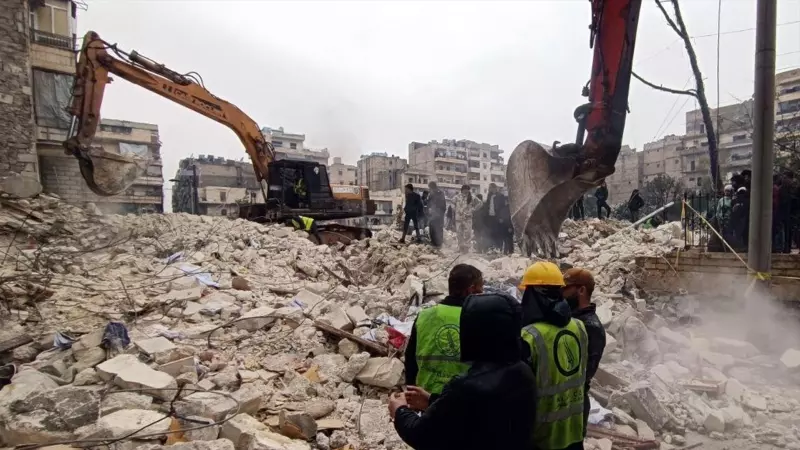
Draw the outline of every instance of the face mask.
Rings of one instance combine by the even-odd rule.
[[[579,296],[580,295],[576,294],[570,297],[565,297],[565,299],[568,304],[572,310],[576,310],[578,308],[579,304]]]

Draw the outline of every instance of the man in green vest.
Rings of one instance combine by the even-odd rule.
[[[524,274],[519,286],[522,292],[523,323],[522,338],[527,344],[522,350],[530,352],[530,363],[536,378],[537,397],[536,418],[534,426],[534,448],[541,450],[583,450],[584,431],[583,414],[585,384],[588,356],[588,337],[583,323],[572,318],[570,306],[562,297],[562,289],[565,285],[562,273],[556,265],[550,262],[540,261],[530,266]]]
[[[300,230],[305,231],[310,234],[314,236],[318,244],[322,244],[323,242],[319,234],[318,228],[316,223],[314,219],[309,217],[301,216],[294,216],[287,220],[287,226],[292,226],[296,230]]]
[[[483,279],[481,271],[468,264],[457,264],[450,272],[448,280],[448,295],[439,305],[421,310],[412,328],[405,354],[405,371],[406,383],[409,387],[409,402],[412,407],[419,406],[418,401],[427,402],[429,395],[439,395],[446,383],[456,376],[465,373],[469,367],[466,363],[461,362],[460,341],[460,322],[461,308],[467,296],[483,292]]]

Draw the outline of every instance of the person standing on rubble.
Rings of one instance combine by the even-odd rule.
[[[318,228],[316,222],[313,218],[302,216],[293,216],[286,221],[286,225],[292,227],[296,230],[300,230],[305,231],[311,235],[317,240],[317,244],[323,244],[323,241],[319,233]]]
[[[455,225],[459,250],[462,254],[469,252],[472,246],[472,222],[475,211],[479,209],[481,205],[477,198],[473,197],[469,185],[463,185],[460,192],[455,198],[455,206],[454,210],[455,220]]]
[[[599,187],[595,191],[594,195],[597,201],[597,219],[603,219],[602,211],[604,207],[606,210],[606,218],[610,218],[611,213],[611,209],[607,202],[609,194],[605,179],[603,179]]]
[[[644,205],[644,201],[640,194],[638,189],[634,189],[629,200],[627,205],[631,215],[631,222],[635,223],[638,219],[639,212]]]
[[[421,242],[421,239],[419,223],[419,217],[423,212],[423,205],[420,196],[415,191],[414,193],[413,185],[409,183],[405,187],[405,203],[403,211],[405,216],[402,236],[399,242],[401,243],[405,243],[405,238],[408,232],[410,223],[413,223],[414,229],[416,233],[416,238],[417,242]]]
[[[606,335],[605,330],[596,312],[596,305],[590,301],[595,285],[594,277],[588,270],[577,268],[572,268],[564,272],[564,278],[565,286],[562,290],[563,295],[570,307],[573,318],[582,322],[586,330],[588,341],[588,355],[585,381],[584,386],[584,433],[586,432],[590,410],[589,390],[591,381],[596,373],[603,355],[606,342]]]
[[[405,373],[406,385],[415,386],[430,394],[439,394],[444,386],[451,378],[466,372],[468,366],[461,362],[458,344],[459,340],[459,323],[462,305],[467,296],[483,292],[483,277],[481,271],[473,266],[465,264],[458,264],[450,271],[448,279],[448,295],[440,304],[421,310],[413,325],[405,353]]]
[[[570,306],[563,298],[562,290],[565,286],[563,275],[555,263],[540,261],[532,265],[526,270],[518,287],[523,293],[522,301],[523,321],[522,338],[528,344],[522,348],[527,354],[536,379],[537,403],[534,430],[534,448],[541,450],[583,450],[584,428],[584,393],[588,363],[588,336],[583,322],[572,318]]]
[[[439,188],[435,182],[429,182],[429,192],[428,205],[430,217],[429,218],[429,225],[431,244],[436,248],[440,248],[443,243],[444,220],[447,206],[444,192]]]
[[[528,363],[522,360],[520,336],[522,321],[521,306],[515,299],[505,294],[493,293],[472,295],[465,299],[459,322],[460,334],[456,343],[460,348],[461,362],[470,363],[468,371],[463,375],[454,378],[444,386],[442,393],[423,406],[421,415],[411,408],[407,399],[408,393],[394,393],[389,400],[389,413],[395,424],[395,429],[404,442],[415,450],[529,450],[533,449],[532,434],[536,411],[535,377]],[[452,346],[451,339],[437,339],[439,345]]]

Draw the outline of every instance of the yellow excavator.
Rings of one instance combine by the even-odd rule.
[[[249,156],[265,202],[240,205],[240,217],[261,222],[282,221],[299,215],[321,220],[345,219],[375,214],[375,202],[369,199],[368,188],[356,186],[331,186],[326,166],[315,162],[282,159],[276,160],[274,147],[267,140],[254,120],[234,105],[215,96],[205,88],[197,73],[180,74],[134,51],[128,53],[101,39],[97,33],[90,31],[85,35],[79,55],[69,111],[73,117],[68,138],[64,143],[65,151],[78,159],[81,173],[91,190],[99,196],[112,196],[123,192],[146,170],[147,160],[139,157],[110,152],[91,145],[100,122],[100,111],[106,85],[112,81],[110,73],[227,126],[237,135]],[[319,224],[319,234],[326,243],[337,241],[347,243],[353,239],[371,236],[369,229],[332,223]]]
[[[614,167],[620,151],[628,106],[628,98],[634,49],[642,0],[592,0],[592,21],[590,27],[590,45],[594,52],[590,79],[583,89],[583,96],[588,97],[588,102],[575,110],[574,117],[578,123],[576,142],[559,146],[555,145],[549,151],[536,142],[528,140],[518,145],[509,158],[507,172],[507,184],[513,227],[524,251],[530,254],[535,252],[545,256],[557,256],[557,237],[570,209],[586,191],[598,185],[608,176],[614,173]]]

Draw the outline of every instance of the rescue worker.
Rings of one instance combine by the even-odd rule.
[[[421,310],[414,323],[405,352],[405,369],[406,385],[416,386],[429,393],[439,394],[444,386],[451,378],[466,372],[468,366],[461,362],[459,346],[459,324],[461,308],[467,296],[483,292],[483,279],[481,271],[468,264],[457,264],[450,272],[448,279],[448,296],[438,305]]]
[[[293,190],[297,198],[298,206],[299,207],[306,203],[307,195],[307,190],[305,184],[304,178],[299,178],[294,182]]]
[[[638,219],[639,212],[644,205],[644,201],[640,194],[638,189],[634,189],[629,200],[627,205],[631,215],[631,222],[635,223]]]
[[[398,393],[389,398],[389,415],[394,419],[395,429],[406,444],[417,450],[530,450],[534,447],[531,441],[536,409],[535,379],[529,365],[521,359],[521,312],[519,302],[504,293],[471,295],[465,300],[460,319],[460,347],[461,361],[472,364],[464,375],[453,378],[444,388],[440,396],[433,398],[420,414],[413,410],[406,400],[408,394]]]
[[[447,206],[444,193],[434,181],[429,183],[430,194],[428,199],[429,219],[429,228],[431,243],[435,248],[440,248],[443,243],[444,234],[443,232],[445,215]]]
[[[543,450],[570,450],[583,449],[584,429],[584,395],[587,367],[588,338],[585,327],[581,321],[572,319],[569,305],[562,296],[562,290],[565,286],[563,275],[557,266],[550,262],[539,261],[532,265],[525,271],[519,286],[522,292],[523,323],[522,338],[528,345],[522,349],[530,355],[529,359],[536,379],[537,401],[533,448]]]
[[[322,244],[323,242],[319,234],[318,228],[316,222],[313,218],[302,216],[295,216],[287,220],[286,225],[291,226],[296,230],[301,230],[305,231],[316,238],[318,244]]]
[[[460,192],[455,198],[455,221],[459,251],[462,253],[466,253],[470,251],[472,244],[472,222],[474,214],[481,206],[480,200],[472,196],[471,190],[469,185],[463,185]]]
[[[606,211],[606,218],[610,218],[611,213],[611,209],[607,202],[609,194],[608,188],[606,184],[605,179],[603,179],[599,187],[595,191],[594,195],[596,199],[597,203],[597,219],[603,219],[602,211],[605,207]]]
[[[605,330],[596,312],[596,305],[590,301],[595,285],[594,277],[588,270],[577,268],[570,268],[564,274],[565,286],[562,290],[563,295],[571,309],[572,317],[582,322],[586,330],[588,341],[588,353],[584,394],[584,433],[586,429],[590,410],[589,390],[591,381],[596,373],[603,355],[606,342],[606,335]]]
[[[420,217],[423,213],[423,204],[419,194],[414,191],[413,185],[409,183],[405,187],[405,203],[403,209],[404,214],[403,233],[399,243],[405,243],[405,238],[408,233],[410,224],[413,223],[414,229],[416,233],[416,239],[418,243],[421,242],[420,227]]]

